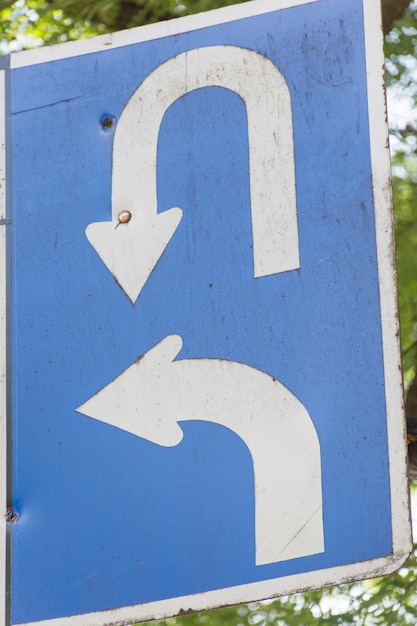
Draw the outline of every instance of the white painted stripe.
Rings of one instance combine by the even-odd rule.
[[[6,225],[1,223],[0,228],[0,626],[6,626],[6,597],[7,537],[6,524],[4,516],[6,512],[7,502],[7,472],[8,468],[7,455],[7,416],[6,381]],[[0,71],[0,218],[4,219],[6,212],[5,186],[6,182],[6,158],[5,154],[6,132],[6,119],[5,108],[6,104],[5,91],[5,71]]]
[[[400,334],[397,304],[397,287],[395,267],[394,229],[392,213],[391,175],[387,121],[383,125],[383,120],[387,118],[384,83],[384,67],[382,25],[379,0],[363,0],[364,12],[368,90],[368,103],[376,231],[383,346],[384,356],[391,492],[391,503],[393,514],[393,552],[403,552],[405,559],[407,551],[411,551],[411,529],[409,517],[409,490],[405,459],[407,458],[406,430],[403,397],[403,384],[401,366]]]
[[[282,9],[295,7],[301,5],[311,4],[319,0],[254,0],[241,4],[234,5],[206,12],[174,19],[82,40],[44,47],[33,50],[14,53],[10,54],[10,68],[18,68],[102,51],[112,48],[117,48],[200,29],[219,24],[231,22],[239,19],[267,13]]]

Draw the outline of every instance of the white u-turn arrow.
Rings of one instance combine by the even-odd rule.
[[[114,137],[112,183],[112,222],[99,222],[90,224],[85,231],[88,239],[132,302],[136,301],[143,287],[174,233],[182,217],[182,209],[174,208],[157,214],[156,180],[157,143],[160,126],[165,112],[179,98],[196,89],[212,86],[220,86],[236,92],[246,104],[249,144],[250,189],[253,238],[254,276],[259,277],[299,268],[299,253],[295,185],[291,100],[286,81],[275,65],[266,57],[252,50],[231,46],[213,46],[190,50],[170,59],[156,68],[142,83],[128,102],[119,120]],[[128,223],[119,223],[118,215],[123,211],[129,211],[132,217]]]
[[[246,444],[251,454],[254,470],[255,500],[256,565],[261,565],[318,553],[324,551],[320,448],[316,431],[308,412],[299,400],[277,380],[264,372],[238,362],[206,358],[173,361],[183,346],[180,336],[172,335],[166,337],[110,383],[78,408],[78,412],[109,424],[162,446],[175,446],[182,440],[183,433],[178,422],[186,420],[202,420],[220,424],[234,431]]]

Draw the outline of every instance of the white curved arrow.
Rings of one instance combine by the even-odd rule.
[[[286,81],[275,65],[266,57],[252,50],[231,46],[214,46],[190,50],[170,59],[156,68],[143,82],[132,96],[122,113],[116,129],[113,150],[112,193],[112,222],[99,222],[88,225],[86,233],[88,239],[132,302],[136,301],[145,283],[175,231],[182,217],[182,209],[174,208],[157,214],[156,180],[157,140],[164,113],[179,98],[196,89],[211,86],[225,87],[237,93],[246,104],[249,144],[250,188],[254,257],[254,276],[258,277],[299,268],[299,254],[295,186],[291,101]],[[128,223],[119,223],[118,216],[123,211],[129,211],[133,216]]]
[[[79,407],[77,411],[143,438],[161,446],[175,446],[182,440],[183,433],[178,423],[185,420],[202,420],[220,424],[234,431],[246,444],[251,454],[254,468],[255,497],[256,564],[260,565],[318,553],[324,550],[322,504],[320,446],[314,426],[308,413],[299,400],[285,387],[270,375],[244,364],[220,359],[196,359],[173,361],[183,345],[180,336],[172,335],[166,337],[110,383]]]

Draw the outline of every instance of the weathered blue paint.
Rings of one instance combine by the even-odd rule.
[[[12,622],[28,622],[142,603],[383,557],[393,552],[383,363],[370,156],[361,0],[321,0],[316,3],[108,51],[12,70],[11,169],[13,240],[12,282],[13,424],[13,504],[20,516],[13,533]],[[209,87],[184,96],[167,111],[161,127],[158,152],[158,211],[180,205],[184,218],[134,307],[114,280],[83,234],[90,222],[111,219],[112,129],[103,131],[99,122],[106,113],[118,119],[129,97],[153,69],[172,56],[192,48],[223,44],[247,47],[264,54],[276,64],[288,83],[292,100],[301,269],[254,280],[249,198],[247,129],[243,101],[226,89]],[[181,358],[228,358],[268,372],[289,388],[309,410],[321,444],[325,553],[256,568],[254,557],[253,469],[249,451],[234,433],[212,423],[183,422],[184,440],[174,448],[163,448],[79,414],[75,409],[167,334],[180,334],[184,342]],[[260,80],[252,88],[263,90]]]

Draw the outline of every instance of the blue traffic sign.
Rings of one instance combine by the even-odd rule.
[[[2,200],[0,251],[5,260],[0,289],[4,309],[1,401],[6,414],[0,442],[7,457],[8,478],[0,486],[7,522],[1,545],[6,624],[86,626],[144,620],[280,595],[392,571],[403,563],[410,548],[405,444],[387,152],[378,0],[257,0],[237,6],[76,43],[12,55],[4,60],[0,86],[4,99],[2,167],[7,181]]]

